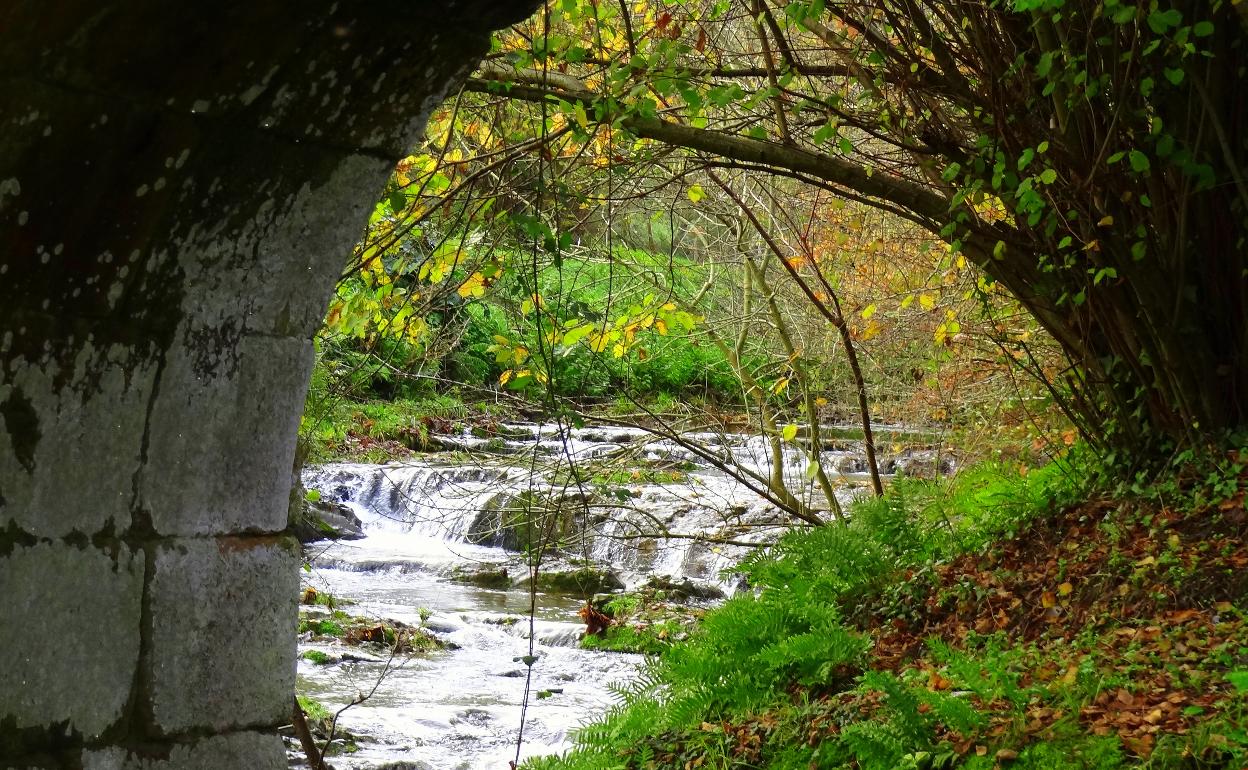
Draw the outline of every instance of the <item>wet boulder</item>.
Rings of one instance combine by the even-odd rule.
[[[524,552],[536,549],[546,552],[555,552],[562,544],[573,541],[580,531],[576,501],[572,499],[557,499],[536,492],[527,491],[517,494],[506,492],[500,493],[489,499],[470,526],[465,539],[470,543],[500,548],[514,552]]]
[[[363,524],[351,508],[344,504],[322,499],[306,500],[295,512],[290,523],[290,530],[301,543],[307,543],[323,540],[352,540],[364,538]]]
[[[715,585],[696,583],[687,577],[677,581],[666,575],[657,575],[652,577],[641,587],[650,591],[662,591],[666,598],[672,601],[683,602],[694,600],[719,600],[725,598],[725,592]]]
[[[537,575],[537,590],[549,593],[559,593],[584,596],[599,593],[623,590],[626,586],[619,576],[609,570],[587,566],[569,569],[556,569],[540,570]],[[530,578],[526,576],[515,583],[515,587],[529,589],[531,582]]]
[[[457,566],[448,579],[452,582],[475,586],[480,588],[499,589],[511,588],[512,580],[506,567],[488,566],[476,568]]]

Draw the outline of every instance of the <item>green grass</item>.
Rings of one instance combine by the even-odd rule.
[[[342,626],[331,620],[312,620],[304,619],[300,621],[299,630],[300,634],[311,630],[315,635],[323,636],[342,637],[345,632]]]
[[[317,665],[328,665],[334,662],[333,658],[324,652],[319,650],[306,650],[301,655],[301,657]]]
[[[315,722],[327,722],[333,718],[333,714],[322,704],[312,697],[303,695],[296,695],[299,707],[303,710],[308,719]]]
[[[630,626],[610,626],[604,636],[588,635],[582,639],[581,647],[585,649],[607,651],[656,655],[670,647],[674,638],[682,630],[682,626],[673,621],[665,621],[641,628]]]

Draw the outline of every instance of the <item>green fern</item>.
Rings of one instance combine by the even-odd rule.
[[[1002,698],[1020,708],[1031,696],[1020,684],[1021,672],[1010,670],[1011,658],[1017,658],[1017,652],[1008,652],[1002,648],[999,640],[989,640],[984,647],[973,654],[955,650],[938,639],[930,639],[927,644],[933,659],[945,665],[948,677],[958,686],[973,692],[987,704]]]
[[[902,757],[908,752],[907,743],[904,737],[896,727],[888,722],[874,721],[861,721],[849,725],[842,729],[839,740],[849,751],[863,770],[895,770],[902,766]]]

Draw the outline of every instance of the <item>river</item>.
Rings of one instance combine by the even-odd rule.
[[[299,689],[334,710],[365,693],[369,698],[341,713],[340,726],[357,737],[358,752],[331,759],[338,769],[504,770],[516,756],[527,686],[520,759],[566,750],[573,729],[612,704],[612,688],[635,677],[642,656],[579,649],[583,596],[539,592],[530,618],[530,590],[485,588],[462,583],[463,575],[503,570],[520,582],[532,568],[521,554],[498,547],[499,510],[529,493],[558,499],[571,510],[559,556],[543,558],[542,571],[573,569],[587,562],[604,567],[630,588],[657,574],[732,593],[739,582],[728,570],[750,549],[746,544],[772,541],[788,524],[766,500],[721,469],[726,464],[766,475],[773,457],[765,440],[742,434],[690,434],[684,438],[706,447],[705,453],[636,430],[519,425],[492,435],[460,434],[445,442],[452,451],[388,465],[332,464],[305,470],[304,485],[353,509],[364,524],[364,539],[308,545],[306,585],[353,601],[349,613],[422,625],[449,646],[443,651],[394,659],[303,639],[299,648],[362,658],[323,666],[299,659]],[[846,500],[863,480],[861,449],[850,442],[824,453],[824,464],[847,481],[837,494]],[[813,504],[818,498],[807,479],[805,453],[795,441],[780,458],[787,481]],[[918,452],[889,460],[888,471],[907,462],[946,463]],[[526,660],[532,660],[531,681],[526,676]]]

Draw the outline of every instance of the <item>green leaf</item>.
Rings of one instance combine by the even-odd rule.
[[[1180,68],[1165,68],[1163,71],[1165,77],[1171,84],[1176,86],[1182,83],[1186,73]]]
[[[695,204],[699,202],[705,197],[705,193],[702,187],[698,184],[692,184],[687,191],[687,195],[690,201]]]
[[[1111,14],[1111,20],[1116,24],[1123,25],[1131,22],[1135,17],[1137,10],[1135,6],[1123,5],[1115,9]]]
[[[1036,67],[1036,73],[1038,77],[1047,77],[1052,68],[1053,62],[1053,51],[1043,53]]]
[[[1160,35],[1182,23],[1182,14],[1177,10],[1172,8],[1163,12],[1159,10],[1151,12],[1147,19],[1148,25],[1153,32]]]
[[[1215,28],[1212,22],[1206,20],[1198,22],[1193,26],[1193,34],[1197,37],[1206,37],[1213,34]]]
[[[1132,169],[1138,173],[1142,173],[1146,172],[1152,167],[1148,156],[1138,150],[1132,150],[1129,154],[1129,162]]]
[[[316,489],[308,489],[305,493],[305,500],[313,503],[321,501],[321,492]]]
[[[1226,678],[1240,695],[1248,694],[1248,670],[1237,670],[1227,674]]]
[[[595,330],[595,325],[587,323],[576,327],[565,333],[562,339],[563,344],[570,346],[573,345],[591,332]]]
[[[1112,280],[1117,278],[1117,274],[1115,269],[1111,267],[1103,267],[1096,271],[1094,278],[1094,285],[1099,285],[1104,280],[1108,279]]]
[[[1047,168],[1040,175],[1041,181],[1046,184],[1053,184],[1057,178],[1057,172],[1051,168]]]

